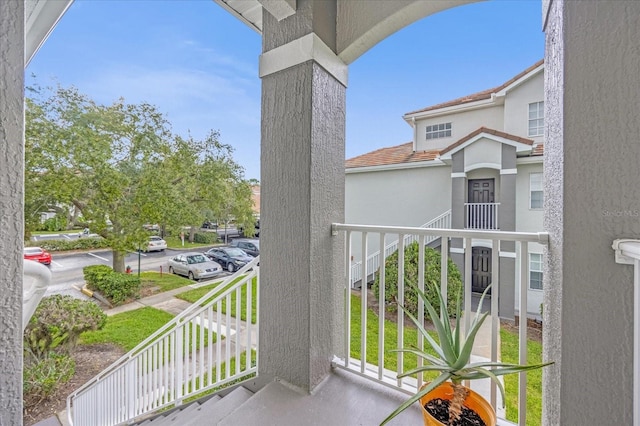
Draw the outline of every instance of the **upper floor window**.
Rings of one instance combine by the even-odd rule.
[[[530,173],[530,209],[543,209],[543,173]]]
[[[536,253],[529,253],[529,288],[533,290],[543,290],[543,255]]]
[[[528,128],[528,136],[542,136],[544,131],[544,102],[529,103]]]
[[[433,139],[442,138],[451,136],[451,130],[452,128],[451,123],[443,123],[439,124],[430,125],[426,126],[426,140]]]

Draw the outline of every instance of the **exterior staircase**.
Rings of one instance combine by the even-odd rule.
[[[363,266],[362,261],[353,262],[350,267],[350,282],[352,288],[362,284],[362,277],[366,274],[366,281],[370,282],[374,280],[374,274],[380,268],[381,256],[380,251],[376,251],[367,257],[366,265],[366,269],[363,273]],[[451,227],[451,210],[449,210],[420,226],[422,228],[432,228],[443,229]],[[384,251],[384,260],[398,249],[398,241],[396,240],[385,246]],[[405,247],[418,239],[415,235],[407,235],[404,238]],[[441,237],[434,237],[425,238],[425,244],[432,247]]]
[[[224,396],[215,395],[207,399],[206,397],[164,413],[161,413],[153,417],[137,423],[136,424],[141,426],[145,425],[154,426],[185,426],[214,425],[218,424],[240,407],[253,396],[253,392],[241,386]]]

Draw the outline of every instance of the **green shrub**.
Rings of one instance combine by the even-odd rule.
[[[97,237],[90,238],[82,238],[69,240],[55,239],[57,240],[35,241],[25,241],[25,246],[39,246],[51,252],[62,251],[96,249],[109,248],[109,244],[107,240]]]
[[[429,247],[425,247],[424,271],[425,289],[429,301],[436,310],[440,309],[439,299],[436,293],[429,289],[428,283],[436,284],[440,289],[441,269],[441,256],[439,252]],[[398,258],[397,250],[385,260],[385,302],[389,309],[393,311],[397,310]],[[449,312],[455,312],[456,298],[462,288],[462,283],[460,271],[452,260],[448,258],[448,277],[447,290],[448,298],[447,303]],[[418,256],[419,244],[415,242],[405,247],[405,261],[404,266],[405,282],[418,283]],[[404,306],[413,314],[417,315],[418,296],[416,291],[405,284]],[[379,274],[377,273],[372,289],[379,300]]]
[[[106,279],[106,277],[114,273],[113,269],[111,267],[104,265],[91,265],[83,268],[83,272],[85,281],[90,289],[97,290],[101,285],[102,281]]]
[[[42,223],[39,229],[46,231],[61,231],[67,228],[67,222],[66,218],[62,217],[63,218],[58,217],[54,217],[46,220]]]
[[[217,242],[217,233],[195,233],[194,236],[194,243],[203,244],[211,244]]]
[[[113,269],[105,265],[93,265],[83,268],[85,280],[90,289],[98,291],[114,305],[120,304],[130,298],[138,298],[141,286],[141,280],[137,275],[133,275],[114,272]]]
[[[74,347],[80,334],[85,331],[101,329],[106,321],[106,316],[97,305],[89,301],[80,300],[68,295],[54,295],[42,299],[24,331],[24,347],[27,354],[36,359],[42,359],[52,351],[67,352]]]
[[[60,384],[64,383],[71,379],[75,371],[75,362],[69,355],[50,352],[40,359],[30,361],[25,363],[23,373],[23,398],[25,402],[25,408],[29,408],[35,406],[54,393]]]

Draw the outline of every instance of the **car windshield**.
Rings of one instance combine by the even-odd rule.
[[[208,258],[203,255],[195,255],[191,256],[188,256],[187,259],[187,263],[190,264],[194,264],[208,262],[209,260]]]
[[[246,254],[244,251],[238,248],[230,248],[225,250],[228,255],[233,257],[234,256],[245,256]]]
[[[163,240],[161,238],[156,236],[152,236],[151,238],[150,236],[150,241],[159,241]]]
[[[24,250],[24,254],[31,255],[40,254],[43,250],[40,248],[25,248]]]

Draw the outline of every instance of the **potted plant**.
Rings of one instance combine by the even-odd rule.
[[[425,425],[470,425],[483,424],[466,421],[461,417],[464,408],[480,417],[486,426],[495,426],[496,422],[495,411],[485,399],[462,384],[463,381],[488,378],[495,382],[502,396],[503,405],[505,399],[503,386],[498,377],[504,375],[541,368],[552,363],[523,365],[486,361],[471,363],[471,356],[474,340],[488,313],[481,314],[480,309],[476,312],[469,328],[463,334],[460,328],[461,306],[461,298],[458,292],[455,308],[455,327],[451,327],[450,314],[439,290],[435,284],[430,284],[433,291],[438,294],[440,301],[440,317],[429,301],[425,293],[412,284],[407,283],[415,289],[422,300],[438,336],[438,341],[429,335],[423,324],[403,306],[399,306],[413,321],[419,333],[428,343],[436,355],[414,348],[400,348],[393,351],[410,353],[422,358],[425,364],[412,370],[403,372],[398,378],[420,374],[431,371],[440,371],[440,376],[421,387],[417,393],[402,404],[382,422],[382,426],[417,401],[421,402]],[[481,306],[485,296],[490,287],[489,285],[482,295],[479,306]]]

